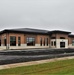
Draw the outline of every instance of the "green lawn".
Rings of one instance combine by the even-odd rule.
[[[64,60],[58,61],[47,63],[36,65],[29,66],[25,66],[14,68],[2,70],[0,70],[0,75],[56,75],[54,74],[59,75],[74,75],[74,59],[70,59],[68,60]]]

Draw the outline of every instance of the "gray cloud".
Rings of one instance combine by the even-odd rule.
[[[74,0],[0,0],[0,29],[9,28],[17,28],[19,27],[24,28],[22,27],[36,28],[49,29],[47,30],[57,29],[66,30],[74,32],[74,28],[73,30],[74,24]]]

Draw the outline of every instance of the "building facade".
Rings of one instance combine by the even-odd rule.
[[[73,48],[74,46],[74,35],[71,35],[71,32],[63,31],[56,30],[52,31],[43,30],[35,29],[25,28],[21,28],[19,29],[7,29],[0,32],[0,49],[19,49],[34,48]]]

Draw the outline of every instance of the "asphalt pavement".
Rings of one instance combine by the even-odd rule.
[[[29,50],[8,50],[0,51],[0,65],[8,64],[15,63],[25,62],[32,61],[41,60],[45,59],[58,58],[68,56],[74,56],[74,49],[34,49],[36,50],[32,49],[34,50],[31,49]]]

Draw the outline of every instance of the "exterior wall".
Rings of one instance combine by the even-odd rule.
[[[50,44],[50,39],[48,35],[37,35],[37,43],[40,44],[40,39],[41,37],[43,41],[45,39],[43,38],[48,38]],[[42,43],[43,43],[43,42],[42,41]]]
[[[68,48],[68,34],[63,34],[59,33],[61,34],[58,33],[56,34],[52,34],[51,37],[57,37],[55,39],[51,39],[51,42],[54,41],[52,42],[56,41],[56,46],[52,46],[51,44],[51,48],[60,48],[60,42],[65,42],[65,48]],[[60,39],[60,37],[64,37],[66,39]]]
[[[57,34],[57,39],[60,39],[60,37],[65,37],[65,39],[68,39],[68,34]]]
[[[23,45],[19,46],[21,47],[17,46],[10,46],[9,49],[22,49],[33,48],[50,48],[47,46],[41,46],[38,44],[37,44],[34,46],[28,46],[25,44]]]
[[[74,40],[74,37],[69,37],[69,43],[68,41],[69,48],[74,48],[74,46],[72,44],[72,40]]]
[[[49,48],[50,44],[50,37],[47,35],[38,35],[37,38],[38,38],[37,41],[38,47],[44,48],[42,47],[46,48],[46,47]],[[47,38],[48,38],[48,47],[45,43],[45,47],[44,45],[44,39]],[[40,46],[40,38],[42,38],[42,46]]]
[[[56,37],[56,39],[60,39],[60,37],[65,37],[65,39],[68,39],[68,34],[63,34],[65,33],[61,34],[63,33],[55,33],[57,34],[52,34],[51,37]]]
[[[22,34],[23,35],[20,34],[22,38],[21,45],[22,46],[18,46],[18,45],[16,47],[10,46],[10,49],[18,49],[31,48],[49,48],[49,46],[40,46],[40,37],[44,38],[43,39],[48,37],[49,38],[48,36],[39,35],[29,34],[24,34],[26,35]],[[27,46],[27,45],[26,42],[27,44],[26,38],[28,37],[35,37],[35,46]],[[18,33],[17,36],[18,38]],[[11,33],[10,35],[12,35]],[[18,44],[18,42],[16,43]],[[13,33],[13,35],[14,35],[14,34]],[[24,40],[23,41],[23,39],[24,39]]]
[[[6,38],[6,34],[2,34],[1,36],[0,34],[1,42],[0,50],[5,49],[6,49],[6,46],[4,46],[4,38]]]
[[[56,39],[56,48],[60,48],[60,42],[65,42],[65,48],[68,48],[68,39]]]
[[[2,34],[1,37],[1,43],[2,43],[0,47],[0,49],[19,49],[32,48],[49,48],[49,44],[47,47],[46,45],[44,46],[45,45],[40,46],[40,38],[41,36],[44,41],[44,38],[48,38],[49,41],[49,36],[47,35],[40,35],[28,34],[14,33],[10,33],[8,34]],[[35,37],[35,46],[27,46],[27,43],[26,38],[28,37]],[[16,46],[10,46],[10,36],[16,36]],[[21,37],[21,46],[18,46],[18,37]],[[7,46],[4,46],[4,37],[6,37],[7,42]],[[43,44],[43,43],[42,42],[42,44]]]
[[[51,43],[52,42],[56,41],[56,39],[51,39],[50,44],[50,48],[55,48],[57,47],[53,45],[52,47]]]
[[[48,46],[42,46],[44,45],[40,46],[40,37],[44,38],[43,39],[48,37],[49,40],[49,36],[44,35],[40,35],[28,34],[9,34],[9,38],[11,36],[16,36],[16,37],[20,36],[22,40],[21,41],[21,46],[18,46],[18,40],[17,42],[17,46],[9,46],[10,49],[18,49],[31,48],[49,48],[49,44]],[[26,42],[27,44],[26,38],[28,37],[35,37],[35,46],[27,46],[27,45]]]
[[[54,46],[51,45],[51,48],[60,48],[60,42],[65,42],[65,48],[68,48],[68,39],[52,39],[51,42],[57,41],[56,42],[56,46],[52,45]]]
[[[29,34],[15,33],[4,33],[6,34],[1,34],[0,36],[1,40],[1,44],[0,48],[1,50],[4,49],[19,49],[32,48],[60,48],[60,42],[65,42],[65,48],[69,48],[67,47],[71,48],[74,48],[74,46],[72,46],[72,40],[74,40],[74,38],[70,37],[68,37],[68,34],[63,34],[59,33],[50,35],[52,36],[47,35],[33,34]],[[35,46],[27,46],[27,43],[26,38],[28,37],[35,37]],[[16,46],[10,46],[10,36],[16,36]],[[44,38],[48,38],[48,47],[46,44],[44,47]],[[21,46],[18,46],[18,37],[21,37]],[[52,46],[51,44],[51,41],[54,41],[52,42],[56,41],[56,46]],[[7,42],[7,46],[4,46],[4,38],[6,38]],[[42,46],[40,46],[40,38],[42,38]],[[56,37],[56,39],[51,39],[51,37]],[[65,37],[65,39],[60,39],[60,37]]]

